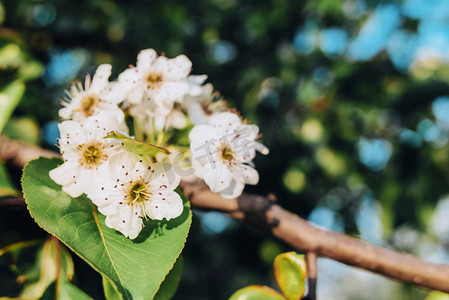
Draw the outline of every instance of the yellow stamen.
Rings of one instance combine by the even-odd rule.
[[[160,86],[162,83],[162,75],[157,73],[150,73],[147,77],[146,79],[147,83],[147,88],[150,89],[156,88]]]

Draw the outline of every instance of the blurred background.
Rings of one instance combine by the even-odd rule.
[[[100,63],[113,64],[113,78],[135,61],[139,49],[153,48],[171,57],[185,53],[193,62],[193,74],[208,74],[208,81],[244,116],[260,126],[264,143],[271,151],[268,157],[258,156],[255,161],[261,180],[257,186],[248,186],[246,191],[259,194],[274,193],[282,206],[320,226],[352,235],[377,244],[411,253],[429,261],[449,263],[449,57],[449,2],[442,0],[375,1],[371,0],[274,0],[268,1],[236,0],[134,1],[5,0],[0,2],[0,128],[2,134],[51,149],[56,142],[59,101],[71,82],[93,72]],[[174,299],[226,299],[237,289],[252,284],[275,286],[272,273],[272,263],[276,255],[293,249],[268,235],[218,213],[195,211],[192,227],[184,252],[184,268],[180,286]],[[424,299],[429,292],[405,285],[321,258],[319,264],[318,299]],[[16,296],[38,275],[35,258],[21,259],[22,251],[0,258],[0,296]],[[30,218],[25,207],[0,207],[0,246],[47,236]],[[89,266],[72,254],[75,265],[74,284],[95,299],[102,299],[101,278]],[[20,171],[13,166],[0,164],[0,190],[20,190]]]

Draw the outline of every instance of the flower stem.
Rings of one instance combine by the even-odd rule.
[[[136,118],[133,118],[134,131],[134,135],[137,140],[142,141],[144,140],[143,126],[142,121],[140,118],[134,117]]]

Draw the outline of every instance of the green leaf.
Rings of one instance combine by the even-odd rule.
[[[429,293],[425,300],[449,300],[449,294],[444,293],[436,291],[432,291],[434,292]]]
[[[107,300],[123,300],[123,298],[122,296],[115,285],[108,277],[104,276],[102,276],[102,281],[104,293]]]
[[[2,70],[15,69],[20,68],[20,67],[25,61],[25,56],[23,51],[19,45],[17,43],[13,42],[8,42],[8,43],[1,47],[0,50],[0,65],[2,66]]]
[[[271,288],[266,286],[256,285],[253,285],[240,289],[233,294],[228,300],[285,300],[285,298],[275,290]]]
[[[129,150],[134,153],[145,156],[155,156],[157,153],[162,152],[166,154],[170,154],[170,153],[167,149],[147,143],[133,139],[122,134],[117,132],[113,132],[104,138],[113,138],[122,141]]]
[[[40,298],[40,300],[70,299],[83,300],[89,300],[94,299],[90,297],[77,287],[71,283],[65,280],[61,279],[59,282],[59,288],[56,281],[51,284],[48,287]]]
[[[8,122],[4,128],[3,133],[5,135],[12,139],[16,140],[20,140],[30,144],[38,145],[40,141],[40,129],[38,123],[33,119],[29,117],[24,117],[16,118],[12,117]]]
[[[38,61],[29,59],[26,63],[25,63],[21,65],[21,67],[18,72],[18,77],[25,81],[26,81],[34,79],[38,77],[42,74],[44,69],[42,64]]]
[[[7,170],[2,162],[0,160],[0,197],[7,196],[16,196],[21,197],[20,193],[16,190],[11,181],[8,173]]]
[[[17,80],[10,83],[5,87],[0,90],[0,134],[10,117],[14,109],[15,109],[23,95],[25,91],[25,85],[22,80]]]
[[[40,296],[49,285],[52,282],[57,279],[57,276],[62,279],[72,280],[74,273],[74,267],[72,259],[67,250],[63,247],[59,247],[60,255],[60,262],[57,261],[58,257],[56,253],[56,240],[52,239],[45,241],[42,248],[38,262],[40,269],[38,280],[33,281],[28,278],[27,283],[20,294],[23,297],[31,297]],[[60,268],[59,273],[57,270],[58,266]]]
[[[72,280],[74,273],[74,269],[73,262],[70,255],[65,247],[58,247],[60,250],[60,256],[56,255],[56,239],[49,239],[44,242],[40,240],[16,243],[0,249],[0,266],[7,267],[13,272],[12,276],[21,291],[13,294],[28,298],[40,297],[46,289],[58,277],[62,279]],[[0,290],[4,289],[0,284]],[[59,266],[59,271],[56,270]]]
[[[154,299],[157,300],[168,300],[172,298],[175,294],[180,281],[182,272],[183,262],[182,256],[179,257],[174,265],[172,270],[168,273],[164,281],[160,287]]]
[[[304,294],[305,290],[305,279],[307,276],[307,272],[305,260],[304,255],[300,255],[294,252],[289,252],[278,255],[275,259],[274,264],[274,274],[276,282],[286,298],[290,300],[297,299],[301,299]]]
[[[181,278],[183,262],[182,256],[179,256],[177,260],[172,269],[167,275],[165,279],[162,283],[154,299],[157,300],[168,300],[172,298],[176,292],[178,286]],[[106,300],[122,300],[123,298],[115,286],[107,277],[103,276],[103,287]]]
[[[31,241],[24,241],[8,245],[0,250],[0,270],[2,270],[2,280],[0,280],[0,286],[1,296],[7,295],[12,296],[18,296],[22,288],[29,282],[38,281],[40,272],[39,258],[38,254],[42,247],[43,240],[33,240]]]
[[[125,299],[152,299],[166,275],[173,266],[184,246],[191,222],[191,213],[188,202],[182,194],[184,210],[181,216],[168,222],[147,222],[146,226],[135,240],[130,240],[115,230],[107,227],[104,222],[105,217],[97,212],[96,208],[87,197],[83,196],[73,199],[61,190],[60,186],[53,182],[48,176],[48,172],[63,161],[56,159],[40,158],[31,162],[25,167],[22,182],[25,198],[31,215],[40,226],[57,237],[96,270],[113,281]]]

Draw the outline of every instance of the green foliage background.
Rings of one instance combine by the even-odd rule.
[[[449,93],[447,66],[439,63],[419,66],[410,72],[397,71],[385,51],[368,60],[357,62],[342,57],[330,58],[317,48],[305,54],[297,53],[292,44],[299,28],[311,20],[320,28],[342,26],[355,36],[378,3],[367,0],[367,12],[356,18],[350,18],[343,10],[343,1],[320,0],[316,1],[275,0],[269,1],[204,0],[200,1],[99,1],[57,1],[5,0],[0,5],[0,92],[8,98],[6,109],[0,104],[0,127],[6,135],[49,148],[53,147],[42,128],[57,119],[58,102],[71,81],[82,77],[102,63],[113,64],[113,78],[135,61],[138,50],[152,48],[171,57],[183,53],[193,61],[193,74],[208,74],[208,80],[244,116],[260,126],[264,143],[272,150],[268,157],[257,157],[255,161],[261,179],[258,186],[247,187],[247,191],[260,194],[275,193],[282,206],[306,218],[318,207],[332,213],[327,219],[329,227],[366,238],[359,220],[362,203],[368,203],[381,225],[381,238],[373,241],[426,257],[434,252],[417,249],[420,244],[435,245],[447,254],[449,239],[444,240],[436,236],[431,222],[437,203],[448,191],[449,150],[447,144],[438,145],[423,141],[417,146],[401,142],[399,134],[402,129],[415,130],[424,119],[434,120],[431,110],[432,101],[437,97]],[[219,216],[194,211],[191,231],[184,253],[184,267],[179,289],[174,299],[224,299],[243,286],[254,284],[274,286],[271,271],[272,261],[278,253],[292,249],[265,234]],[[23,207],[0,207],[0,246],[45,236]],[[385,169],[373,170],[360,162],[360,141],[375,138],[390,142],[392,152]],[[101,299],[101,277],[75,256],[75,284],[94,299]],[[6,190],[4,197],[19,189],[20,170],[6,165],[12,185],[1,179],[0,191]],[[424,293],[407,286],[396,287],[391,299],[422,299]],[[208,227],[207,218],[224,220],[226,231]],[[417,237],[411,242],[401,241],[400,230],[410,232]],[[17,284],[4,287],[10,297],[14,295],[21,286]],[[321,67],[330,74],[325,80],[317,80],[316,73]],[[403,27],[416,31],[416,20],[405,20]],[[1,268],[0,278],[13,277],[5,264]]]

